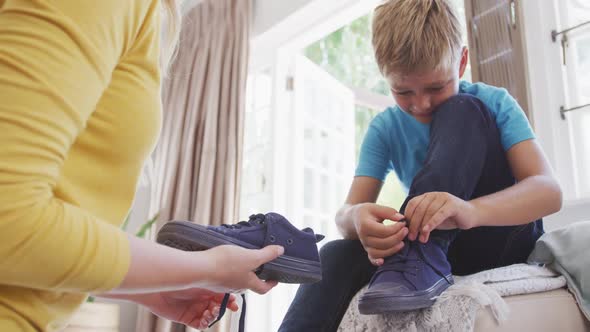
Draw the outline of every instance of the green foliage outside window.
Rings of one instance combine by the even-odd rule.
[[[304,51],[305,56],[318,65],[346,86],[364,89],[387,96],[391,96],[388,84],[382,76],[374,59],[371,37],[371,28],[372,12],[357,19],[320,40],[308,46]],[[402,187],[394,172],[388,174],[377,203],[397,208],[400,206],[405,197]],[[359,106],[355,107],[355,140],[357,161],[362,140],[372,118],[382,111]],[[461,21],[464,32],[463,36],[464,44],[467,45],[467,36],[465,32],[465,10],[463,0],[451,0],[457,9],[457,14]],[[462,79],[471,81],[471,72],[469,64]]]
[[[305,56],[321,67],[346,86],[362,88],[386,96],[391,96],[389,86],[380,73],[374,58],[371,40],[371,19],[372,13],[359,18],[322,39],[307,47],[304,51]],[[391,172],[386,179],[377,203],[397,208],[404,202],[405,194],[395,174]],[[364,135],[373,117],[383,110],[377,110],[364,107],[356,106],[355,111],[355,150],[357,158]]]

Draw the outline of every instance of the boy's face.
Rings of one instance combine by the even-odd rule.
[[[438,106],[452,96],[458,93],[459,80],[464,73],[467,62],[467,49],[463,48],[459,65],[452,68],[401,75],[393,73],[386,77],[391,87],[392,94],[398,105],[402,110],[409,114],[422,123],[428,123],[432,120],[433,112]]]

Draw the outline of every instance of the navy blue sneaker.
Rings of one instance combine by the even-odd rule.
[[[381,314],[389,312],[407,311],[430,307],[434,302],[434,298],[438,296],[453,283],[451,268],[443,248],[435,241],[431,240],[424,244],[418,241],[410,241],[406,240],[404,248],[396,254],[385,259],[384,264],[378,268],[370,281],[368,289],[362,295],[359,300],[359,310],[361,314]]]
[[[300,230],[296,228],[282,215],[274,213],[251,215],[248,221],[242,221],[236,224],[216,226],[206,226],[184,221],[173,221],[164,225],[158,233],[157,242],[168,246],[187,251],[199,251],[222,245],[236,245],[250,249],[259,249],[268,245],[282,245],[285,250],[283,255],[272,261],[258,268],[256,272],[259,278],[265,280],[274,280],[284,283],[313,283],[321,280],[321,265],[316,243],[323,239],[323,235],[315,234],[311,227]]]

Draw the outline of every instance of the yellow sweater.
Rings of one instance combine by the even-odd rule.
[[[119,228],[131,206],[142,165],[154,147],[161,121],[160,90],[160,73],[158,68],[160,8],[157,0],[0,0],[0,331],[54,331],[63,328],[71,315],[85,300],[88,292],[100,292],[119,286],[128,270],[130,259],[129,245],[125,235]]]

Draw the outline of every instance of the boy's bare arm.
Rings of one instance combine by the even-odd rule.
[[[423,242],[427,242],[431,231],[435,229],[451,229],[455,228],[466,229],[482,226],[507,226],[525,224],[556,212],[561,208],[562,199],[561,190],[541,149],[534,140],[528,140],[519,143],[510,148],[507,153],[507,158],[513,173],[517,181],[515,185],[498,192],[471,200],[465,201],[446,192],[430,192],[413,198],[408,204],[405,211],[406,218],[411,221],[408,236],[410,240],[418,239]]]
[[[560,187],[542,150],[535,140],[531,139],[519,143],[510,148],[506,154],[513,173],[517,181],[515,185],[496,193],[478,198],[471,201],[477,210],[476,226],[501,226],[525,224],[556,212],[560,210],[562,205],[562,193]]]
[[[353,221],[355,212],[354,209],[356,205],[363,203],[375,203],[377,199],[383,183],[377,179],[369,177],[355,177],[352,183],[345,203],[339,210],[336,215],[336,223],[339,230],[345,239],[358,239],[358,235]]]

